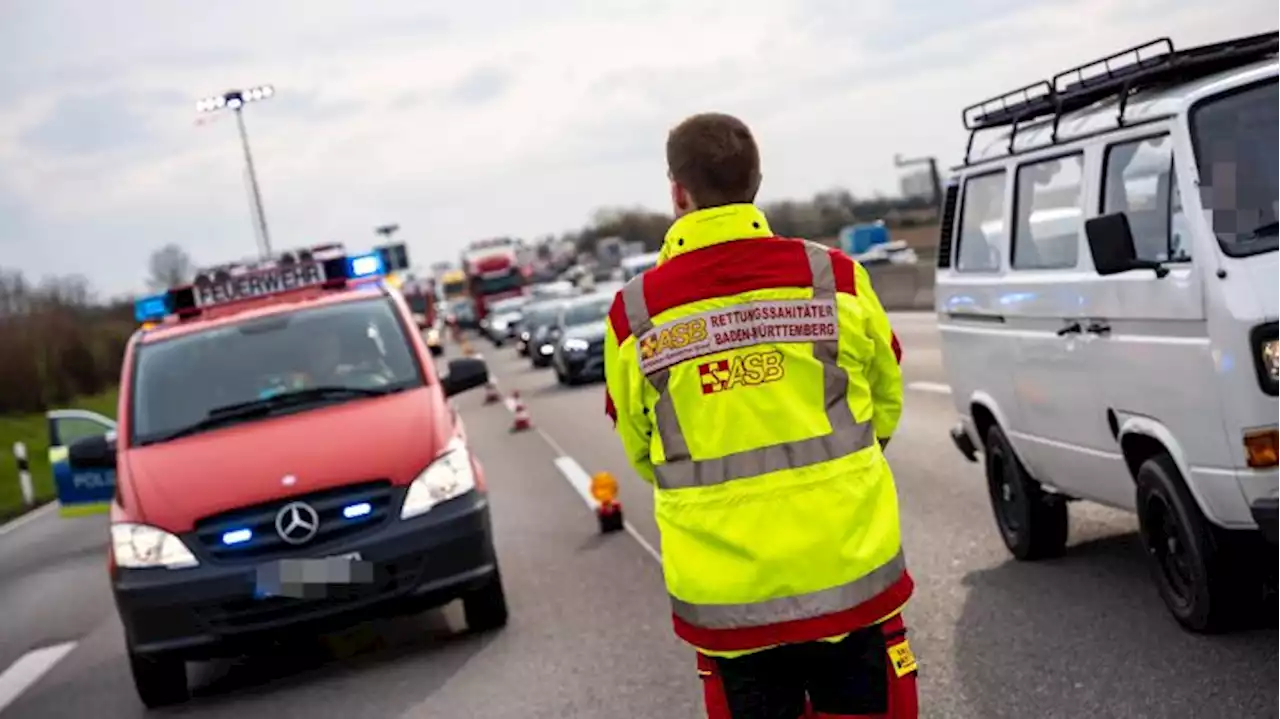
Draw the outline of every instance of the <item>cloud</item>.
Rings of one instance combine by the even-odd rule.
[[[451,89],[450,96],[453,100],[465,105],[481,105],[500,97],[505,90],[510,86],[514,78],[514,73],[505,69],[491,66],[474,69]]]
[[[18,140],[36,152],[64,156],[85,156],[131,150],[146,145],[154,136],[149,127],[145,110],[156,105],[180,102],[184,99],[181,94],[172,91],[132,92],[99,91],[88,93],[76,93],[59,98],[45,118],[25,130]]]
[[[959,160],[966,137],[957,117],[963,106],[1162,34],[1185,46],[1276,26],[1274,0],[1225,0],[1209,5],[1161,0],[1050,0],[1034,3],[994,0],[873,2],[869,0],[739,0],[731,6],[711,0],[600,3],[593,0],[505,0],[429,7],[415,0],[181,3],[156,0],[115,3],[46,0],[6,5],[0,40],[9,59],[0,72],[0,259],[33,273],[81,272],[109,293],[142,286],[149,250],[175,240],[207,262],[238,258],[254,249],[239,136],[226,114],[195,125],[194,100],[241,84],[273,83],[278,94],[245,113],[274,243],[280,248],[339,238],[356,247],[374,243],[373,226],[397,221],[417,263],[451,257],[470,239],[503,234],[531,236],[580,226],[597,206],[666,203],[662,148],[668,128],[686,114],[715,108],[742,115],[760,138],[765,164],[764,199],[799,196],[838,185],[863,194],[897,187],[894,152]]]

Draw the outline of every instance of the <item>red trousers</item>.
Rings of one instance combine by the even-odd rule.
[[[845,718],[918,719],[918,708],[915,661],[907,643],[905,626],[899,614],[879,625],[856,631],[838,643],[820,642],[786,645],[729,660],[698,654],[698,669],[703,682],[708,719],[828,719]]]

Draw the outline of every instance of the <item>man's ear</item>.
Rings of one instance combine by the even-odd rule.
[[[672,204],[677,214],[681,214],[689,212],[693,209],[693,202],[691,197],[685,188],[673,179],[670,183]]]

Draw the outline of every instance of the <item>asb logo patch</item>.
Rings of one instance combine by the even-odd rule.
[[[640,351],[643,359],[649,359],[670,350],[678,350],[691,344],[703,341],[708,337],[706,319],[698,318],[685,322],[675,323],[659,328],[657,332],[646,334],[640,342]]]
[[[745,354],[726,359],[703,363],[697,366],[703,395],[711,394],[747,386],[755,386],[780,380],[784,375],[782,351],[770,350]]]

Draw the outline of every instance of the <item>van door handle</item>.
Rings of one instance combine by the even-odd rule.
[[[1093,334],[1102,335],[1106,335],[1110,333],[1111,329],[1109,325],[1107,324],[1096,322],[1092,322],[1086,327],[1086,331]]]
[[[1057,336],[1062,337],[1073,334],[1078,334],[1083,331],[1079,322],[1075,322],[1069,325],[1068,325],[1057,331]]]

